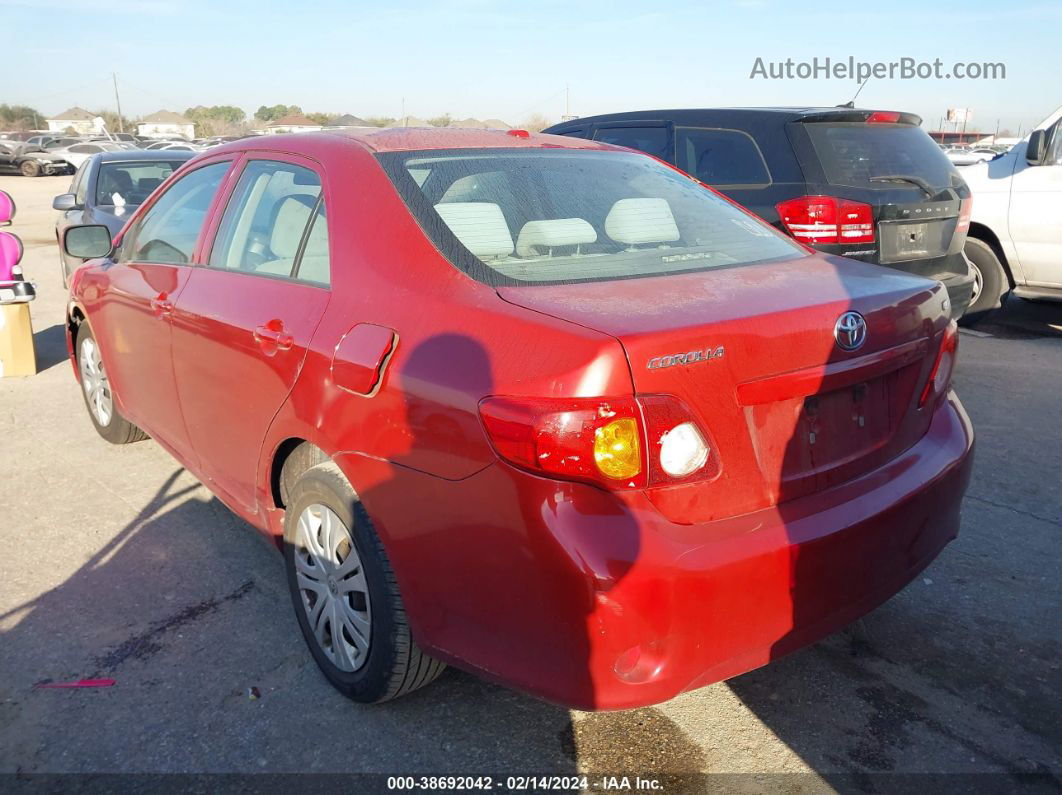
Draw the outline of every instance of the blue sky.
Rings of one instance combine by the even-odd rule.
[[[236,104],[251,113],[261,104],[297,104],[307,111],[348,112],[364,116],[400,116],[403,97],[407,114],[497,117],[516,124],[534,112],[556,121],[564,111],[565,86],[570,84],[572,112],[579,115],[654,107],[843,103],[858,87],[850,80],[750,80],[756,57],[769,61],[821,58],[893,61],[905,56],[921,60],[1004,62],[1007,80],[871,80],[861,94],[859,105],[915,111],[933,128],[947,107],[971,107],[975,127],[1028,127],[1062,103],[1057,89],[1061,63],[1062,3],[1039,0],[928,2],[801,3],[790,0],[673,0],[669,3],[457,0],[365,4],[357,2],[182,2],[178,0],[0,0],[5,59],[0,102],[29,104],[48,114],[76,104],[89,108],[114,107],[109,73],[116,70],[126,116],[199,104]]]

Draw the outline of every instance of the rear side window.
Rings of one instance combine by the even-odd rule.
[[[327,284],[329,280],[327,230],[319,176],[312,170],[286,162],[255,160],[247,164],[230,200],[212,248],[209,265],[216,268],[307,280]]]
[[[665,160],[670,160],[670,128],[665,126],[633,126],[631,127],[613,127],[597,129],[594,135],[594,140],[606,143],[632,148]]]
[[[919,127],[899,124],[834,123],[810,123],[805,125],[829,184],[859,187],[883,188],[889,185],[871,181],[871,177],[894,176],[915,176],[927,181],[934,188],[946,188],[961,184],[961,180],[954,166],[933,140]]]
[[[130,243],[130,256],[121,258],[142,262],[173,264],[184,264],[190,261],[207,214],[220,184],[232,163],[225,161],[204,166],[186,174],[170,186],[137,223],[128,241],[123,243],[123,252]]]
[[[676,133],[676,165],[703,182],[715,186],[765,186],[772,182],[763,157],[755,141],[746,133],[738,130],[697,128],[677,128]]]

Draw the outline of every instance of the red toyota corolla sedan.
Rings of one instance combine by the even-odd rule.
[[[104,439],[120,444],[151,435],[239,515],[276,538],[284,551],[292,600],[309,649],[331,684],[356,700],[376,703],[431,682],[446,662],[566,705],[602,709],[642,706],[747,671],[835,631],[897,593],[955,536],[972,461],[972,427],[950,384],[957,343],[944,288],[937,282],[808,250],[687,176],[643,154],[587,141],[514,131],[386,130],[247,139],[212,150],[180,168],[143,204],[113,243],[101,227],[71,227],[63,237],[68,254],[89,260],[72,279],[68,321],[70,351],[92,420]]]

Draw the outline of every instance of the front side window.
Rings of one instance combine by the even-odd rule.
[[[301,279],[325,284],[329,282],[327,231],[320,178],[314,171],[297,165],[278,161],[256,160],[248,163],[231,197],[212,249],[209,266],[216,268]]]
[[[172,184],[139,220],[123,242],[121,259],[153,263],[184,264],[190,261],[207,214],[223,178],[231,166],[229,160],[204,166],[188,173]]]
[[[121,161],[122,162],[101,163],[96,182],[96,204],[107,206],[132,206],[140,204],[180,166],[180,161],[133,162]]]
[[[685,171],[707,184],[719,186],[764,186],[772,182],[763,157],[756,143],[748,134],[738,130],[698,128],[677,128],[676,133],[676,164]]]
[[[1051,129],[1049,147],[1044,163],[1048,165],[1062,165],[1062,123],[1056,122]]]
[[[635,149],[665,160],[670,160],[670,129],[665,126],[651,126],[633,127],[614,127],[597,129],[594,135],[594,140]]]
[[[642,155],[631,153],[548,149],[510,150],[497,149],[386,153],[377,156],[417,220],[442,253],[471,276],[491,284],[552,283],[640,277],[806,256],[806,252],[785,236],[675,170]]]

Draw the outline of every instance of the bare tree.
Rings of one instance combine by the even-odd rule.
[[[523,129],[533,132],[539,132],[553,123],[548,118],[539,113],[533,113],[524,120],[520,126]]]

